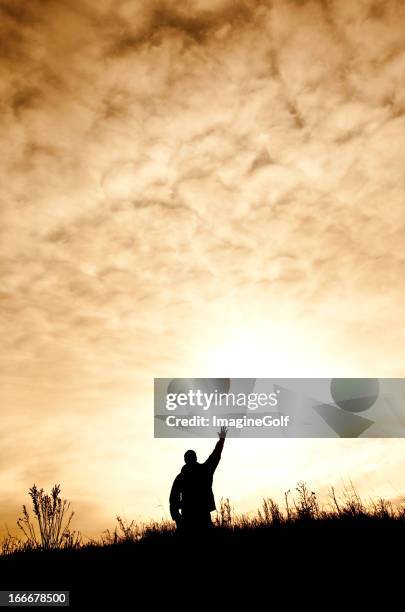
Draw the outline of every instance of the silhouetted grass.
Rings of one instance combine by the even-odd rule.
[[[81,535],[70,529],[70,524],[74,514],[72,511],[69,516],[70,503],[66,500],[62,500],[60,496],[60,485],[56,485],[52,488],[51,495],[46,494],[43,489],[38,489],[35,484],[29,490],[29,496],[31,497],[33,509],[33,517],[32,519],[25,505],[23,507],[23,516],[18,519],[17,524],[25,536],[25,541],[21,543],[27,548],[31,549],[35,549],[39,548],[44,550],[70,548],[77,548],[82,544]]]
[[[365,567],[370,572],[379,571],[392,555],[390,546],[402,550],[405,533],[405,502],[395,505],[382,499],[365,503],[351,485],[339,495],[331,488],[329,501],[322,506],[315,493],[300,482],[295,490],[286,492],[282,506],[270,498],[264,499],[259,509],[251,515],[235,513],[229,499],[221,499],[214,521],[214,528],[202,534],[186,535],[177,533],[171,521],[142,523],[129,522],[118,516],[114,531],[106,530],[96,539],[86,539],[70,528],[69,505],[60,499],[60,487],[55,487],[48,499],[44,492],[33,487],[30,491],[33,506],[32,517],[26,508],[19,522],[23,538],[18,538],[9,534],[3,539],[0,551],[0,573],[3,590],[69,590],[81,606],[87,603],[89,608],[97,602],[105,607],[107,599],[111,604],[110,609],[132,609],[123,604],[129,598],[131,606],[143,596],[153,603],[159,595],[168,603],[175,605],[180,601],[200,601],[205,594],[211,600],[213,589],[219,588],[219,600],[224,597],[220,585],[227,584],[227,599],[231,588],[239,606],[239,590],[245,585],[250,597],[260,588],[272,597],[273,583],[285,583],[283,594],[290,596],[292,577],[302,576],[318,585],[322,575],[324,584],[341,576],[349,576]],[[194,589],[191,600],[185,599],[185,588]],[[150,588],[146,586],[151,580],[154,585]]]
[[[352,483],[338,496],[334,488],[329,489],[329,504],[321,505],[315,492],[310,490],[304,482],[299,482],[294,492],[287,491],[284,496],[284,508],[270,497],[263,499],[261,507],[252,515],[234,513],[229,499],[221,499],[213,524],[216,537],[236,537],[242,533],[252,535],[257,532],[282,530],[326,526],[357,527],[361,525],[388,525],[405,526],[405,499],[395,506],[389,501],[382,499],[371,501],[367,504],[362,500]],[[34,485],[29,491],[32,502],[32,517],[24,504],[23,516],[18,519],[17,523],[23,534],[22,538],[7,534],[0,544],[0,556],[4,558],[12,555],[37,551],[95,549],[129,544],[136,545],[157,541],[178,540],[174,523],[167,521],[143,523],[129,522],[117,515],[116,529],[104,531],[98,539],[84,539],[80,533],[69,528],[74,512],[69,513],[70,503],[60,497],[60,485],[54,485],[50,496]]]

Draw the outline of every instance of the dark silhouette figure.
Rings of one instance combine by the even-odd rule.
[[[175,478],[170,495],[170,511],[172,519],[176,522],[177,528],[184,531],[200,531],[212,526],[210,512],[216,509],[212,488],[213,476],[220,460],[227,432],[224,426],[218,434],[219,439],[213,451],[206,461],[202,464],[197,462],[197,456],[194,450],[188,450],[184,456],[185,463],[179,475]]]

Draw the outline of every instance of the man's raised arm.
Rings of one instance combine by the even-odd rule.
[[[213,451],[205,462],[206,467],[207,466],[214,472],[221,458],[222,451],[224,446],[225,439],[228,431],[226,427],[221,427],[220,432],[218,432],[219,439]]]

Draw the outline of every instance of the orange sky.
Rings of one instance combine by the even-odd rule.
[[[0,85],[2,161],[0,171],[1,338],[0,529],[13,526],[31,483],[47,487],[58,481],[77,512],[76,526],[93,535],[112,525],[115,514],[139,518],[167,516],[168,490],[182,462],[183,440],[153,440],[153,377],[254,376],[405,376],[403,219],[405,116],[405,5],[402,1],[340,0],[166,0],[36,0],[0,1]],[[318,489],[351,477],[365,495],[396,497],[403,492],[403,440],[328,440],[229,440],[215,483],[216,496],[230,496],[240,511],[255,509],[262,495],[278,495],[302,478]],[[202,439],[193,445],[204,456],[212,443]]]

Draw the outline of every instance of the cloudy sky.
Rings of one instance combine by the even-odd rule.
[[[184,440],[153,440],[153,376],[405,376],[403,305],[405,294],[404,220],[405,56],[405,4],[399,0],[147,0],[0,0],[0,135],[3,152],[0,167],[1,336],[0,529],[12,528],[32,482],[47,487],[58,481],[77,512],[76,526],[93,535],[112,524],[116,514],[143,519],[168,515],[167,492],[181,464]],[[393,440],[229,441],[216,482],[216,496],[230,496],[239,510],[253,510],[263,495],[278,495],[302,478],[318,489],[351,478],[365,494],[398,497],[403,491],[404,442]],[[211,444],[206,439],[195,443],[197,451],[207,455]]]

